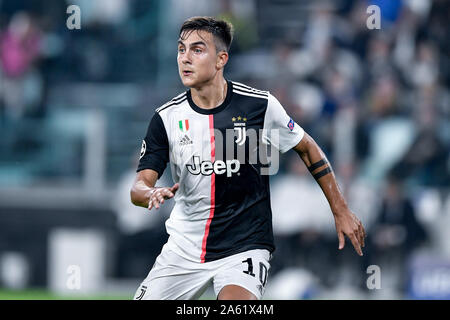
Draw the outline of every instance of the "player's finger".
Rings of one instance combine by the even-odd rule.
[[[154,196],[156,192],[156,188],[155,191],[154,189],[150,195],[148,208],[150,211],[153,207],[154,209]]]
[[[169,191],[171,190],[166,188],[161,191],[161,192],[163,196],[165,199],[169,199],[175,196],[174,195],[171,191]]]
[[[355,216],[353,215],[354,222],[356,225],[356,227],[353,231],[354,235],[355,235],[358,242],[361,245],[363,241],[362,239],[363,237],[363,233],[361,229],[361,223],[359,219]]]
[[[164,198],[162,194],[162,191],[160,191],[155,194],[155,195],[159,203],[164,203]]]
[[[153,196],[152,199],[153,204],[155,208],[155,209],[159,209],[159,202],[156,196]]]
[[[177,183],[173,185],[170,189],[170,191],[174,193],[178,190],[180,185],[178,184],[180,183]]]
[[[355,239],[358,243],[360,246],[361,242],[361,239],[359,229],[359,227],[356,227],[358,228],[354,230],[353,233],[355,237]]]
[[[360,220],[358,219],[356,220],[357,226],[357,238],[359,242],[363,247],[364,245],[363,246],[364,243],[365,231]]]
[[[338,232],[339,246],[339,250],[343,249],[345,245],[345,241],[344,234],[342,232]]]
[[[154,196],[153,194],[149,200],[149,210],[153,209],[154,208],[155,208]]]
[[[357,238],[355,234],[353,234],[349,236],[350,239],[357,253],[361,256],[363,255],[362,252],[360,245]]]
[[[360,242],[362,247],[365,247],[365,231],[361,223],[360,222],[359,228],[360,238]]]

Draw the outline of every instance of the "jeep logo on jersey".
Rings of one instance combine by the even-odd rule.
[[[217,160],[213,162],[206,160],[200,162],[200,156],[193,156],[192,160],[193,164],[187,164],[186,166],[188,170],[191,174],[198,175],[200,174],[205,175],[210,175],[213,173],[220,175],[226,173],[227,177],[231,177],[233,173],[239,172],[240,167],[240,163],[237,159],[223,161],[221,160]]]

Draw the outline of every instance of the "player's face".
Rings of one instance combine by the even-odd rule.
[[[219,55],[217,54],[213,36],[211,33],[204,31],[193,31],[182,34],[178,42],[178,54],[177,58],[179,74],[183,84],[187,87],[199,87],[207,83],[213,79],[221,68],[220,59]]]

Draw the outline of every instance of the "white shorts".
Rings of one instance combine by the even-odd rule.
[[[134,297],[134,300],[186,300],[197,299],[202,295],[209,285],[213,284],[216,297],[225,285],[237,285],[242,287],[254,294],[260,300],[264,293],[270,267],[269,263],[271,256],[270,252],[265,249],[259,249],[251,250],[240,253],[217,260],[205,263],[193,262],[182,257],[169,248],[166,243],[147,277],[140,285]]]

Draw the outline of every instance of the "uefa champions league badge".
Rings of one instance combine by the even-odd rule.
[[[146,143],[144,139],[142,142],[142,143],[140,155],[140,156],[139,160],[140,159],[145,155],[146,149]]]
[[[287,126],[290,130],[291,132],[294,128],[294,122],[291,118],[290,120],[287,125]]]

